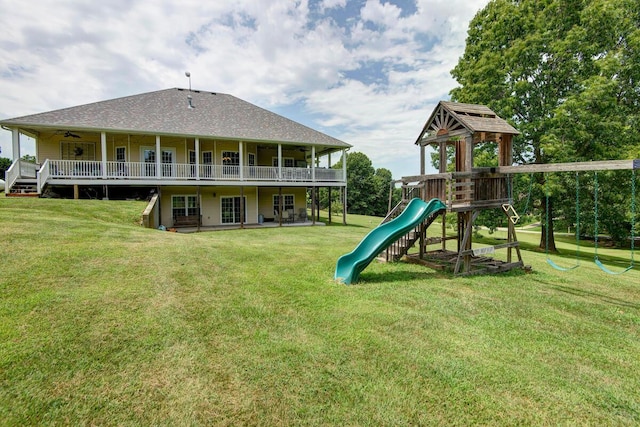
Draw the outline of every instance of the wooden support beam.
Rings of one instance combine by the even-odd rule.
[[[590,171],[613,170],[623,170],[640,169],[640,159],[634,160],[622,160],[600,161],[565,163],[539,164],[532,164],[512,166],[503,166],[491,169],[496,171],[494,172],[507,174],[522,173],[557,172],[575,172]]]

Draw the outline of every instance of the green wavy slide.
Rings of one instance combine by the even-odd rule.
[[[447,208],[443,202],[435,198],[427,202],[415,197],[409,203],[400,215],[394,219],[377,227],[367,234],[353,251],[340,257],[337,262],[334,279],[347,285],[356,282],[360,274],[376,256],[431,215]]]

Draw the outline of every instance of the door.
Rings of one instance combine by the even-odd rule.
[[[144,176],[151,177],[156,175],[156,160],[155,149],[147,148],[143,148],[143,160],[145,164],[144,167]]]
[[[162,176],[166,177],[170,177],[175,176],[175,156],[174,149],[161,149]]]
[[[224,224],[239,224],[241,221],[240,213],[241,215],[240,202],[241,199],[238,195],[233,197],[221,197],[221,222]],[[243,221],[241,222],[246,222],[246,197],[244,197],[244,211],[242,217]]]

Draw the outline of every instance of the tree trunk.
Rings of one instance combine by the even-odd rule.
[[[553,226],[553,205],[550,199],[543,198],[541,203],[542,213],[542,228],[541,237],[540,241],[539,248],[546,251],[546,252],[555,253],[557,252],[555,241]],[[546,206],[548,202],[549,206]]]

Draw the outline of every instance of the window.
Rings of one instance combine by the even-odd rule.
[[[227,151],[223,151],[222,153],[223,175],[239,175],[239,166],[240,162],[239,156],[239,152]]]
[[[61,153],[61,160],[82,160],[95,161],[95,144],[86,142],[80,142],[60,141]]]
[[[221,222],[224,224],[233,224],[241,222],[240,213],[241,212],[240,203],[241,198],[237,196],[233,197],[221,197]],[[246,222],[246,196],[244,199],[244,211],[242,217],[242,222]]]
[[[294,167],[295,163],[294,158],[287,157],[283,157],[283,166],[286,167]],[[272,160],[272,164],[274,167],[278,167],[278,158],[273,156]]]
[[[193,195],[173,195],[172,198],[172,215],[174,219],[179,216],[195,216],[199,215],[198,203],[197,196]]]
[[[174,149],[161,149],[161,156],[162,170],[163,176],[174,176],[174,164],[173,166],[174,160]]]
[[[248,153],[248,157],[249,175],[252,178],[256,176],[256,167],[255,169],[256,161],[256,157],[255,153]]]
[[[212,164],[213,163],[213,159],[212,152],[210,151],[203,151],[202,154],[202,163],[208,165]]]
[[[201,176],[208,177],[212,177],[213,175],[213,165],[212,167],[213,159],[213,155],[212,151],[204,151],[203,150],[202,155]]]
[[[126,147],[124,146],[120,146],[115,148],[116,160],[118,162],[125,162],[127,161],[126,156]]]
[[[283,194],[283,209],[288,211],[292,211],[295,209],[294,194]],[[275,194],[273,197],[273,213],[277,212],[280,213],[280,209],[279,194]]]
[[[143,148],[142,152],[143,156],[143,160],[145,164],[144,167],[145,176],[156,176],[155,164],[156,158],[155,149]]]
[[[116,170],[116,175],[123,176],[128,175],[128,167],[124,164],[127,160],[126,155],[126,146],[120,146],[115,148],[115,159],[117,163]]]

